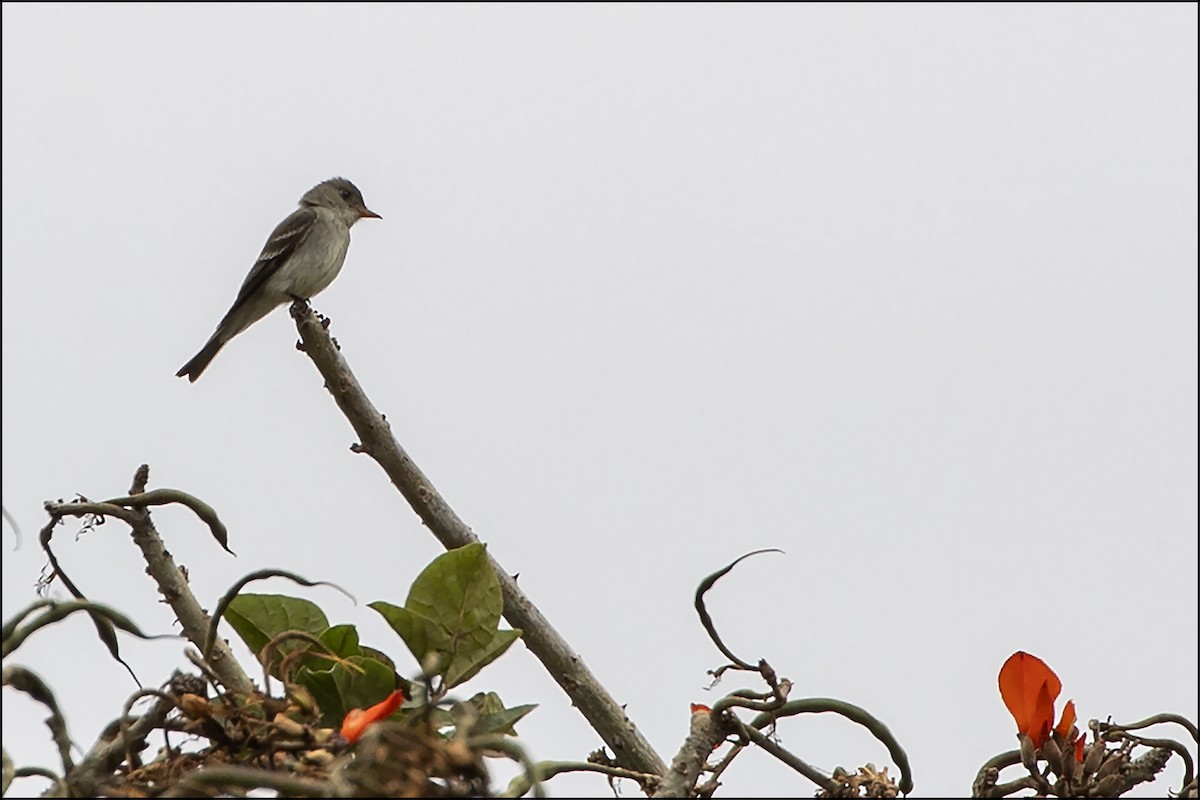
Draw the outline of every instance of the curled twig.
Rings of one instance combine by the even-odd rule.
[[[88,516],[103,517],[113,516],[131,524],[136,523],[136,516],[126,508],[119,505],[103,502],[94,502],[81,499],[65,503],[47,502],[44,507],[48,514],[57,519],[65,516],[82,517]]]
[[[56,576],[72,596],[81,601],[86,601],[86,597],[78,588],[62,568],[50,545],[54,529],[60,522],[64,515],[85,516],[92,514],[109,514],[119,517],[132,526],[137,521],[131,513],[117,506],[109,506],[105,504],[95,504],[84,502],[64,504],[46,503],[45,508],[50,517],[49,522],[40,531],[39,542],[47,557],[53,571],[52,575],[46,580],[47,586]],[[100,639],[115,660],[127,670],[136,683],[141,683],[129,664],[121,658],[119,646],[112,623],[102,615],[88,611],[89,615]],[[101,511],[92,510],[98,507]]]
[[[54,529],[64,516],[84,517],[86,527],[90,520],[102,520],[107,516],[113,516],[129,524],[136,533],[151,527],[146,507],[171,503],[180,503],[190,508],[208,525],[213,535],[225,550],[232,553],[227,544],[227,531],[211,507],[187,493],[171,489],[159,489],[148,492],[141,492],[149,475],[148,466],[142,465],[135,475],[130,495],[98,503],[83,499],[69,503],[47,502],[45,508],[51,519],[41,532],[40,542],[49,560],[53,573],[77,600],[86,600],[85,596],[64,571],[50,545]],[[109,621],[100,615],[92,613],[91,617],[100,637],[114,658],[127,669],[136,682],[137,678],[127,663],[121,659],[115,633]]]
[[[524,748],[511,737],[499,734],[489,734],[467,738],[466,746],[473,751],[488,749],[501,751],[522,765],[524,771],[522,775],[510,782],[509,789],[513,789],[519,779],[522,783],[520,792],[511,796],[520,796],[532,789],[534,797],[545,798],[543,782],[546,778],[540,771],[540,765],[534,763]],[[595,765],[582,765],[583,769]]]
[[[23,692],[46,707],[51,714],[45,721],[51,732],[58,750],[64,774],[69,774],[75,766],[70,753],[71,745],[66,723],[53,692],[40,676],[27,668],[17,665],[3,667],[3,684]]]
[[[1184,727],[1196,742],[1200,744],[1200,734],[1195,723],[1180,715],[1169,713],[1162,713],[1128,724],[1119,724],[1097,721],[1097,730],[1101,733],[1112,731],[1129,731],[1142,729],[1153,725],[1174,723]]]
[[[972,796],[983,797],[1004,796],[997,792],[996,782],[999,778],[1000,772],[1004,769],[1021,763],[1021,754],[1019,750],[1010,750],[993,757],[981,766],[972,785],[973,789]]]
[[[102,505],[136,508],[177,503],[189,508],[208,526],[213,536],[227,552],[236,555],[228,546],[228,531],[212,507],[192,495],[176,489],[160,488],[149,491],[108,500]]]
[[[735,723],[743,736],[821,787],[828,796],[836,796],[838,792],[838,784],[830,778],[772,740],[755,727],[738,720]]]
[[[533,775],[542,783],[559,774],[571,772],[593,772],[617,778],[626,778],[635,781],[644,786],[655,786],[659,780],[659,776],[638,772],[615,766],[590,762],[564,761],[542,761],[532,764],[532,772],[527,766],[526,771],[513,778],[503,792],[496,795],[502,797],[521,797],[534,787]],[[473,739],[469,742],[474,747],[477,743],[477,739]],[[502,749],[500,746],[493,749]]]
[[[27,767],[16,768],[13,772],[12,778],[41,777],[49,779],[53,786],[41,795],[45,797],[70,797],[70,789],[63,778],[49,769],[36,766],[25,766]]]
[[[217,628],[229,605],[240,593],[245,586],[254,581],[275,577],[282,577],[306,587],[328,586],[347,596],[352,602],[357,603],[355,597],[335,583],[323,581],[311,581],[289,571],[274,569],[262,569],[249,573],[237,581],[222,595],[212,613],[202,655],[206,661],[210,658],[217,634]]]
[[[167,638],[179,638],[173,634],[150,635],[143,632],[125,615],[107,606],[82,599],[73,601],[36,603],[34,607],[46,607],[45,611],[24,625],[17,628],[4,637],[2,648],[2,653],[5,658],[14,651],[33,633],[41,628],[59,621],[76,612],[82,611],[88,613],[94,620],[98,618],[104,620],[107,631],[115,627],[144,640]]]
[[[20,624],[27,616],[41,608],[53,605],[56,601],[49,599],[40,599],[35,601],[6,620],[0,630],[0,640],[6,640],[11,637]]]
[[[778,681],[774,680],[774,673],[765,661],[760,661],[760,674],[767,676],[772,688],[770,692],[757,692],[746,689],[734,691],[717,701],[712,708],[714,713],[719,713],[731,707],[738,707],[765,713],[772,712],[784,706],[793,684],[788,680]]]
[[[134,763],[133,738],[130,734],[129,724],[134,718],[130,717],[133,706],[137,701],[146,697],[154,697],[177,708],[179,704],[177,698],[163,691],[155,689],[142,689],[129,697],[123,707],[122,715],[118,721],[120,729],[120,738],[125,747],[125,760],[132,770]]]
[[[0,507],[4,521],[8,522],[12,528],[14,533],[14,552],[20,548],[22,535],[20,527],[14,516],[10,513],[6,507]]]
[[[207,796],[211,788],[235,787],[239,789],[273,789],[281,796],[296,797],[334,797],[334,786],[329,782],[303,778],[281,772],[232,765],[216,767],[212,766],[188,773],[161,797],[178,797]]]
[[[83,759],[76,770],[70,774],[68,780],[76,797],[98,796],[101,784],[111,776],[114,769],[123,761],[128,750],[140,750],[138,743],[143,741],[150,732],[163,725],[167,714],[176,707],[173,702],[159,698],[149,710],[140,717],[130,720],[127,725],[122,727],[123,733],[119,738],[98,741]]]
[[[864,709],[846,702],[830,698],[807,698],[789,701],[776,711],[757,715],[748,725],[760,729],[776,722],[779,718],[807,713],[836,713],[866,728],[887,748],[892,759],[901,774],[898,787],[903,794],[910,794],[913,788],[912,772],[906,753],[887,726]]]
[[[740,562],[754,555],[770,552],[783,553],[783,551],[775,548],[769,548],[752,551],[739,557],[725,567],[702,580],[696,590],[694,604],[701,621],[702,625],[719,651],[738,668],[750,671],[756,671],[755,667],[738,657],[724,644],[716,630],[715,625],[704,604],[704,596],[715,584],[718,580],[728,573]]]

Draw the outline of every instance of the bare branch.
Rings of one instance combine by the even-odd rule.
[[[302,348],[320,372],[331,395],[361,440],[352,450],[366,454],[376,461],[429,529],[447,549],[454,549],[480,540],[454,512],[394,437],[387,420],[370,401],[331,337],[325,322],[305,303],[296,302],[290,309],[302,341]],[[616,701],[524,593],[513,577],[489,554],[489,560],[498,577],[504,598],[504,615],[509,623],[522,630],[522,639],[614,753],[620,764],[638,772],[661,774],[667,770],[665,764]]]
[[[653,797],[690,797],[710,755],[740,724],[732,714],[718,714],[702,708],[691,715],[689,734],[672,761],[670,769],[663,776],[663,780],[649,796]]]

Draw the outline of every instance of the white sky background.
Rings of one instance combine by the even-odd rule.
[[[440,548],[373,462],[348,450],[354,440],[281,309],[233,341],[194,386],[172,376],[213,331],[270,231],[313,183],[338,174],[354,180],[383,220],[358,224],[344,272],[313,305],[331,318],[344,354],[405,447],[669,760],[687,732],[688,705],[752,683],[734,676],[709,693],[705,671],[723,663],[697,623],[691,596],[699,580],[750,548],[786,549],[742,564],[711,594],[711,608],[730,646],[797,682],[793,696],[832,696],[862,705],[889,725],[911,757],[918,796],[963,794],[984,760],[1015,745],[1014,726],[995,689],[998,667],[1017,648],[1041,655],[1058,673],[1082,716],[1130,721],[1166,710],[1197,716],[1197,6],[845,7],[70,7],[3,6],[3,503],[24,529],[21,549],[4,530],[3,616],[34,600],[44,499],[123,495],[139,463],[151,464],[151,487],[179,487],[214,505],[230,530],[233,560],[184,509],[155,510],[157,526],[208,606],[243,573],[270,565],[344,585],[360,600],[274,582],[254,589],[304,594],[416,672],[401,643],[364,603],[403,600],[412,579]],[[39,671],[59,695],[76,741],[86,747],[135,687],[80,616],[32,639],[11,660]],[[534,758],[581,759],[601,742],[520,644],[465,688],[542,706],[518,727]],[[118,521],[79,539],[59,528],[58,554],[85,591],[159,633],[172,623]],[[826,716],[786,720],[782,744],[823,769],[891,763],[882,746],[848,721]],[[42,708],[5,689],[2,741],[18,764],[57,766]],[[809,795],[813,786],[764,754],[749,753],[725,774],[725,795]],[[185,663],[181,643],[122,638],[123,653],[148,685]],[[554,780],[554,795],[607,793],[598,776]]]

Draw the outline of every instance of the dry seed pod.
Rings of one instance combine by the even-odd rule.
[[[1096,776],[1098,781],[1115,774],[1119,769],[1125,760],[1121,751],[1114,751],[1109,753],[1097,771]]]
[[[301,753],[301,757],[304,763],[315,766],[327,767],[334,761],[335,756],[327,750],[309,750]]]
[[[1061,775],[1066,781],[1073,781],[1076,775],[1078,764],[1075,757],[1075,746],[1069,745],[1066,752],[1062,754],[1061,764],[1062,768]]]
[[[305,726],[282,713],[278,713],[273,719],[273,723],[278,730],[285,735],[294,738],[302,738],[306,732]]]
[[[1049,765],[1053,773],[1060,776],[1063,774],[1063,754],[1053,738],[1049,738],[1043,745],[1040,752]]]
[[[1106,747],[1103,742],[1096,740],[1089,747],[1084,761],[1083,770],[1085,777],[1095,773],[1101,764],[1106,754]]]
[[[179,699],[179,706],[183,713],[190,718],[195,719],[206,719],[212,716],[213,712],[211,704],[205,697],[199,695],[188,693],[183,693]]]

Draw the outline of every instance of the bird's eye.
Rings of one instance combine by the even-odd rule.
[[[348,200],[352,197],[352,193],[349,189],[344,189],[340,191],[340,195],[344,200]]]

